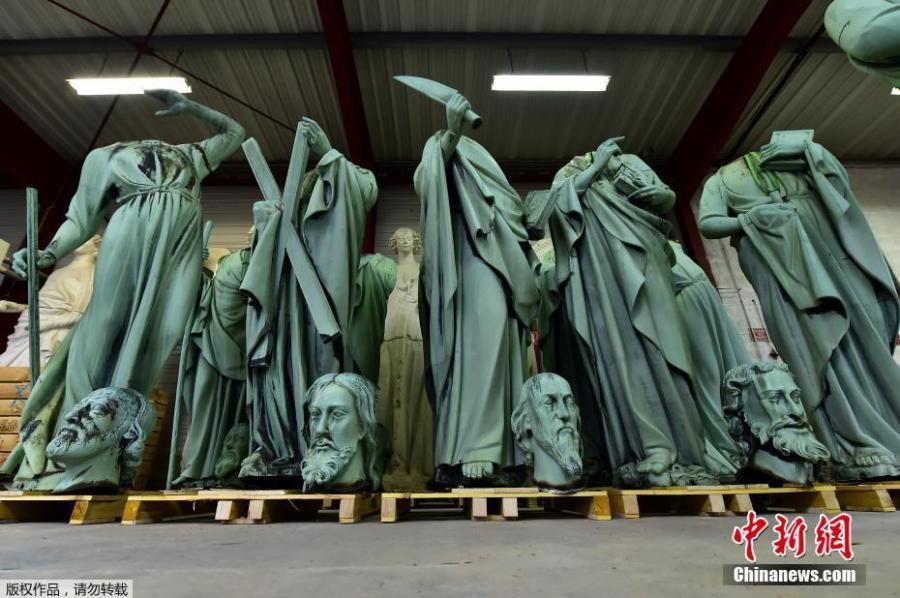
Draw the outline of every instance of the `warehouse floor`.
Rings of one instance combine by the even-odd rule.
[[[417,520],[381,525],[374,517],[350,526],[327,521],[246,526],[209,523],[173,523],[127,527],[114,524],[78,527],[61,524],[0,524],[0,579],[133,578],[137,597],[276,596],[343,598],[350,596],[521,596],[712,596],[725,595],[784,596],[834,596],[865,591],[870,596],[900,596],[900,513],[878,514],[861,513],[853,516],[854,563],[867,565],[867,588],[813,587],[735,588],[722,585],[722,564],[742,562],[742,549],[729,540],[733,526],[743,524],[744,518],[660,517],[599,522],[568,518],[473,523],[466,520]],[[760,562],[778,562],[771,552],[771,526],[756,544]],[[838,556],[823,558],[808,554],[801,563],[841,562]],[[809,552],[816,518],[807,515]]]

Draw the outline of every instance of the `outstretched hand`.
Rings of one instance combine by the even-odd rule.
[[[324,155],[333,148],[324,131],[317,122],[307,117],[303,117],[299,125],[306,138],[312,153],[320,157]]]
[[[20,249],[12,256],[11,265],[11,270],[24,279],[27,279],[28,267],[28,249]],[[56,257],[48,251],[44,250],[38,250],[37,255],[38,255],[37,268],[41,269],[53,266],[56,262]]]
[[[145,94],[149,95],[166,104],[166,108],[158,111],[154,114],[157,116],[172,116],[177,115],[185,111],[188,106],[189,101],[185,96],[180,93],[170,89],[154,89],[152,90],[146,90]]]

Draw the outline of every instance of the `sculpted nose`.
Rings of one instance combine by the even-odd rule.
[[[314,431],[317,436],[321,435],[327,432],[328,427],[326,421],[326,417],[323,416],[318,418],[314,427]]]

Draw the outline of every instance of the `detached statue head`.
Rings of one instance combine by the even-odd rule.
[[[229,487],[241,485],[238,476],[242,462],[248,456],[250,441],[250,431],[248,423],[238,423],[231,428],[224,438],[221,452],[215,464],[214,471],[217,485]]]
[[[142,462],[145,440],[152,431],[156,415],[152,406],[142,395],[131,389],[110,387],[95,390],[76,404],[65,417],[65,423],[47,447],[47,456],[54,461],[65,466],[65,473],[53,492],[59,493],[91,488],[106,488],[110,489],[127,488],[131,486]]]
[[[304,428],[308,448],[301,464],[305,492],[332,490],[337,491],[350,491],[379,488],[384,468],[384,457],[380,442],[376,414],[376,386],[371,382],[357,373],[326,374],[316,380],[308,390],[306,397],[306,424]]]
[[[392,234],[388,241],[391,250],[398,256],[419,255],[422,249],[422,239],[420,234],[411,228],[405,227],[401,227]]]
[[[731,427],[731,433],[753,467],[785,481],[805,484],[814,481],[814,465],[826,463],[830,458],[829,450],[814,437],[801,400],[801,393],[785,363],[766,361],[732,368],[725,376],[722,401],[724,413]]]
[[[523,386],[518,403],[512,415],[511,422],[512,431],[529,467],[533,467],[535,483],[539,486],[562,490],[576,489],[581,485],[583,449],[580,412],[568,382],[557,374],[543,373],[529,378]]]

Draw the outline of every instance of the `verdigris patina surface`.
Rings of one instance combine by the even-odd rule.
[[[321,126],[308,118],[300,122],[283,195],[254,140],[248,140],[243,146],[266,199],[253,205],[256,236],[241,290],[249,299],[247,318],[248,379],[247,388],[251,434],[250,452],[242,466],[240,477],[255,483],[271,485],[299,484],[302,458],[306,448],[303,436],[303,400],[310,383],[326,373],[358,371],[350,329],[353,308],[358,298],[357,279],[366,215],[377,199],[377,185],[373,173],[357,166],[332,147]],[[306,152],[318,159],[314,168],[306,172]]]
[[[185,405],[191,418],[183,454],[181,474],[173,483],[175,487],[186,485],[222,485],[223,480],[215,471],[226,437],[235,425],[245,420],[246,337],[245,333],[247,299],[239,292],[249,259],[249,250],[243,248],[220,259],[214,275],[202,292],[197,312],[190,331],[191,341],[183,372],[185,393]]]
[[[847,172],[833,155],[812,139],[812,131],[774,132],[771,144],[720,169],[705,185],[701,201],[699,227],[708,238],[730,237],[738,252],[741,268],[757,293],[768,331],[782,359],[790,366],[817,438],[827,447],[832,459],[830,474],[838,481],[900,475],[900,366],[891,358],[900,319],[900,306],[895,279],[850,186]]]
[[[54,493],[69,493],[77,491],[126,489],[131,486],[142,462],[145,441],[153,430],[156,415],[153,406],[139,393],[127,388],[103,388],[94,391],[80,401],[63,417],[64,423],[47,447],[47,456],[66,468],[54,489]]]
[[[722,411],[722,391],[726,372],[738,366],[749,364],[751,360],[743,341],[722,303],[718,292],[710,282],[702,268],[687,256],[679,243],[670,242],[677,262],[672,268],[676,302],[685,327],[690,332],[687,336],[693,365],[692,377],[694,395],[708,441],[714,448],[706,451],[717,456],[717,475],[723,480],[733,478],[740,467],[741,459]]]
[[[851,63],[859,69],[876,75],[895,85],[900,85],[900,4],[895,0],[834,0],[825,11],[824,25],[829,35],[840,48],[846,52]]]
[[[580,406],[588,430],[602,430],[606,452],[617,482],[629,486],[715,484],[720,459],[705,438],[703,425],[692,391],[693,366],[687,334],[676,303],[671,268],[675,259],[667,240],[670,224],[661,216],[673,207],[675,195],[638,156],[621,153],[617,138],[605,141],[593,152],[573,158],[556,176],[550,191],[532,195],[528,212],[535,226],[548,219],[556,259],[555,268],[542,273],[547,295],[564,314],[558,323],[569,330],[552,332],[566,356],[555,355],[549,363],[576,360],[580,369]]]
[[[380,489],[387,449],[383,444],[383,433],[379,430],[376,415],[377,390],[374,384],[356,373],[326,374],[314,382],[309,388],[306,403],[306,423],[305,430],[308,447],[302,463],[303,485],[304,492],[356,492]]]
[[[147,397],[173,347],[182,336],[200,284],[202,259],[200,197],[200,182],[238,147],[245,130],[232,119],[169,90],[147,92],[167,104],[157,115],[189,114],[215,127],[218,134],[200,142],[176,145],[154,140],[118,143],[91,151],[83,165],[80,180],[64,221],[46,250],[39,251],[38,267],[50,267],[95,235],[107,208],[119,204],[106,227],[95,270],[93,295],[86,312],[72,333],[66,337],[44,369],[24,409],[21,421],[21,441],[0,470],[0,476],[14,475],[18,485],[36,489],[55,488],[56,482],[51,478],[62,469],[46,457],[46,445],[64,423],[58,415],[69,412],[75,404],[99,387],[125,387]],[[27,259],[23,249],[14,256],[13,267],[24,276]]]
[[[828,463],[829,453],[825,446],[815,438],[804,410],[801,393],[785,364],[774,362],[760,362],[734,368],[726,373],[722,401],[725,416],[731,425],[731,430],[742,457],[741,466],[745,465],[784,481],[808,485],[816,480],[817,469]]]
[[[584,486],[582,479],[582,464],[583,448],[579,408],[567,381],[556,374],[542,373],[528,379],[523,386],[520,398],[512,415],[511,426],[526,465],[533,468],[533,480],[540,488],[563,492],[577,491]]]
[[[447,102],[447,129],[435,133],[427,142],[413,181],[422,205],[421,227],[424,244],[421,275],[421,309],[426,351],[426,384],[436,417],[435,444],[436,481],[441,485],[502,484],[501,470],[517,465],[515,445],[509,425],[511,413],[527,372],[527,336],[539,299],[530,261],[523,203],[487,150],[461,133],[468,114],[472,114],[469,102],[457,92]]]

